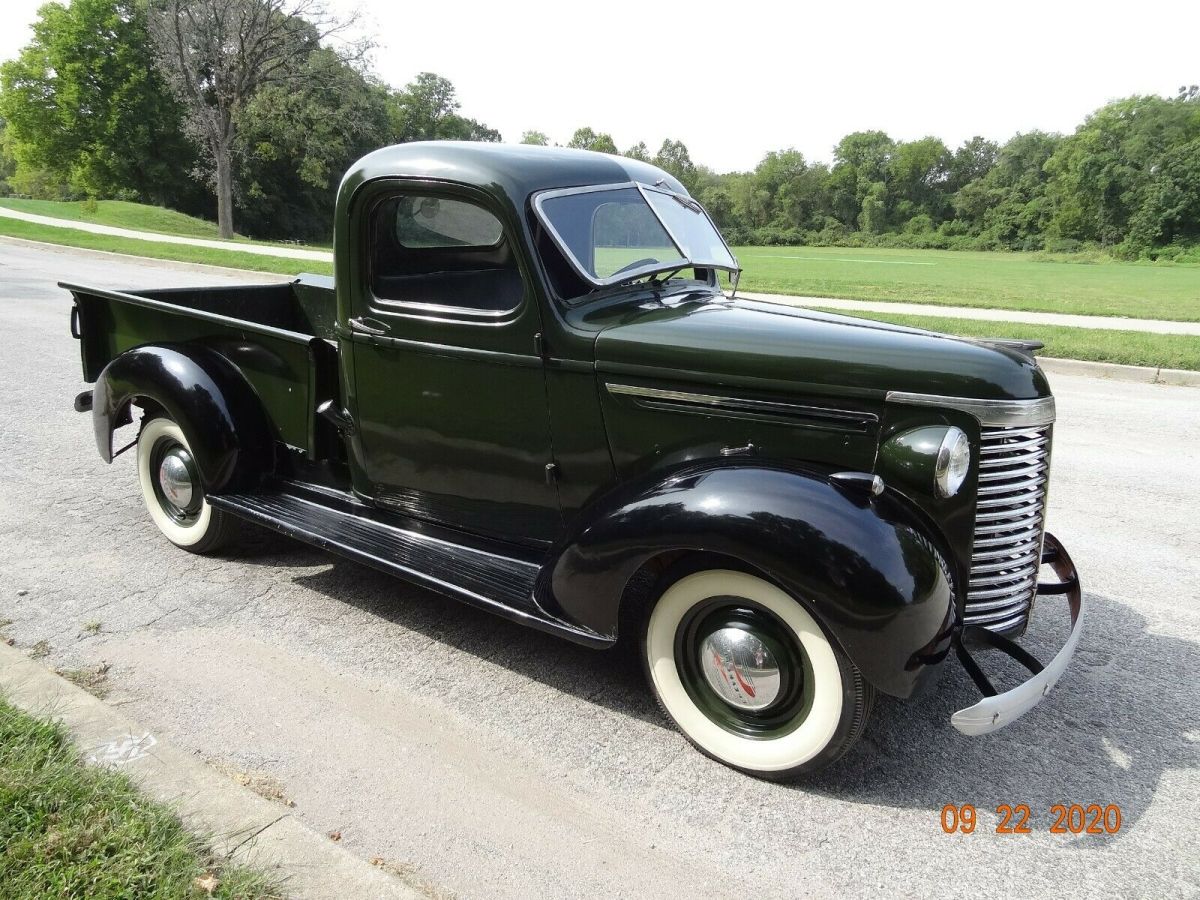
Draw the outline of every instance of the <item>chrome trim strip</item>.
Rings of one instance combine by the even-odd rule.
[[[874,413],[818,407],[775,401],[696,393],[606,382],[605,387],[612,395],[633,397],[635,401],[650,401],[650,405],[678,404],[697,407],[707,411],[716,411],[736,415],[761,415],[800,419],[820,420],[832,426],[856,427],[865,430],[879,420]]]
[[[974,416],[982,426],[995,427],[1021,427],[1050,425],[1055,421],[1055,399],[1049,396],[1030,400],[989,400],[896,391],[889,391],[885,397],[888,403],[956,409]]]

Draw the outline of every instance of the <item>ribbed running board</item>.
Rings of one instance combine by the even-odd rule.
[[[592,632],[577,629],[548,615],[536,603],[534,591],[540,567],[537,563],[449,541],[417,522],[409,529],[369,518],[368,507],[350,508],[334,499],[324,503],[319,493],[283,489],[269,492],[212,496],[208,500],[214,507],[385,572],[421,584],[436,591],[526,625],[590,645],[605,646],[612,642]]]

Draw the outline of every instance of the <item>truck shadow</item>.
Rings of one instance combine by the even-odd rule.
[[[1118,804],[1123,815],[1122,835],[1149,809],[1159,780],[1169,771],[1200,768],[1200,725],[1197,721],[1200,645],[1148,630],[1146,620],[1123,603],[1088,593],[1086,629],[1068,673],[1041,706],[1016,724],[988,736],[972,738],[957,733],[948,722],[953,711],[977,702],[978,694],[960,667],[951,659],[936,690],[911,704],[880,696],[864,739],[842,760],[807,780],[787,785],[762,783],[763,796],[783,803],[791,791],[818,793],[846,802],[940,811],[944,805],[969,803],[990,817],[999,804],[1028,804],[1035,832],[1046,832],[1054,821],[1053,804]],[[337,558],[332,565],[294,578],[301,585],[543,684],[622,714],[669,729],[646,688],[636,655],[625,642],[612,651],[596,652],[519,626]],[[1066,612],[1053,597],[1042,599],[1023,644],[1045,662],[1065,641],[1069,627]],[[988,654],[980,659],[1002,689],[1027,677],[1022,670],[1001,669],[1002,658]],[[1067,836],[1073,846],[1084,849],[1120,839],[1120,835]],[[729,770],[729,790],[738,791],[744,777]],[[323,564],[331,558],[312,551]]]

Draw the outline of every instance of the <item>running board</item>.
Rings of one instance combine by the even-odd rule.
[[[443,594],[511,620],[588,646],[607,647],[613,640],[593,632],[572,626],[547,614],[535,600],[535,590],[541,566],[538,562],[450,540],[459,533],[407,519],[403,525],[381,520],[385,515],[346,495],[307,489],[301,485],[287,485],[263,492],[209,496],[208,501],[215,508]]]

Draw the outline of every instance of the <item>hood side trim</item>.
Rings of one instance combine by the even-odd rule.
[[[982,426],[1001,427],[1042,426],[1052,424],[1056,417],[1055,399],[1051,396],[1028,400],[989,400],[893,391],[889,391],[886,396],[887,403],[955,409],[973,415]]]
[[[878,422],[878,416],[868,412],[839,409],[731,396],[696,393],[609,382],[604,385],[611,395],[631,398],[636,403],[644,407],[707,415],[761,419],[781,420],[817,427],[860,432],[865,432]]]

